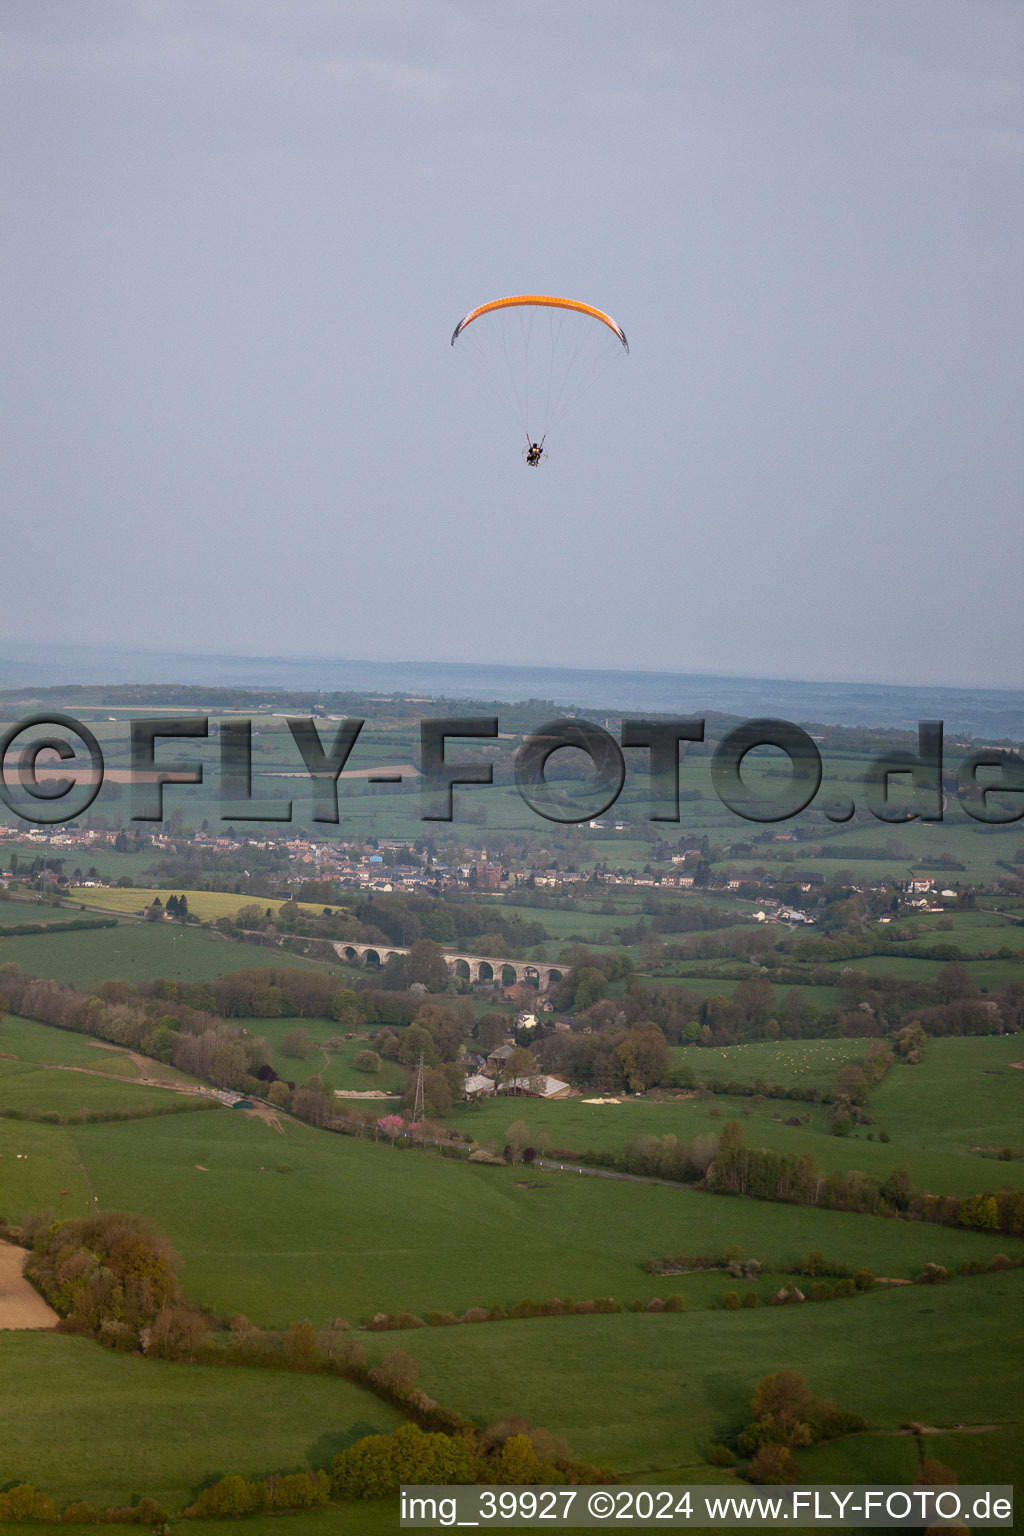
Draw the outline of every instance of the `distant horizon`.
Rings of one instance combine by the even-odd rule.
[[[689,715],[716,712],[750,718],[769,716],[810,724],[912,729],[924,719],[943,719],[947,732],[996,740],[1024,741],[1024,689],[829,679],[762,677],[745,674],[474,662],[374,660],[307,655],[260,656],[251,653],[146,651],[116,647],[0,640],[0,689],[53,689],[81,687],[199,687],[320,693],[394,694],[511,704],[533,699],[549,699],[554,706],[608,713],[622,711]]]
[[[855,686],[891,689],[970,690],[1024,696],[1024,676],[1018,684],[992,683],[975,680],[951,682],[934,677],[918,676],[896,680],[878,675],[824,671],[735,670],[700,667],[695,668],[546,661],[475,660],[438,656],[343,654],[328,651],[278,649],[263,651],[219,646],[203,649],[139,646],[116,642],[96,644],[79,641],[40,640],[20,635],[0,635],[0,687],[34,686],[33,681],[14,685],[5,682],[5,670],[14,658],[4,655],[5,649],[37,652],[48,665],[60,664],[46,658],[47,652],[125,656],[211,663],[221,660],[259,665],[377,667],[391,669],[456,668],[468,671],[546,672],[557,674],[647,676],[744,682]],[[140,684],[156,684],[168,680],[139,676],[131,679]],[[95,679],[96,684],[114,683],[114,678]],[[76,680],[69,678],[64,680],[71,686]],[[25,665],[23,656],[15,659]]]

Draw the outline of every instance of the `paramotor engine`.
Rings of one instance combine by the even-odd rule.
[[[518,295],[492,301],[470,311],[455,328],[450,344],[468,360],[480,380],[513,412],[526,437],[525,463],[536,468],[546,457],[545,441],[552,427],[589,390],[607,367],[630,351],[623,329],[605,312],[579,301],[544,295]]]

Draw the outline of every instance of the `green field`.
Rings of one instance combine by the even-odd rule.
[[[152,1216],[185,1258],[184,1282],[189,1296],[228,1316],[240,1310],[265,1325],[342,1315],[354,1322],[379,1310],[455,1310],[553,1295],[651,1297],[659,1288],[641,1266],[656,1254],[716,1250],[736,1242],[773,1267],[793,1262],[811,1247],[882,1274],[914,1274],[930,1261],[950,1264],[1024,1249],[1020,1240],[824,1210],[772,1205],[669,1187],[569,1174],[531,1175],[521,1168],[467,1166],[426,1153],[326,1134],[287,1120],[283,1135],[252,1119],[225,1110],[76,1128],[72,1139],[103,1207],[133,1209]]]
[[[1016,1064],[1024,1061],[1024,1041],[1019,1035],[982,1037],[968,1040],[948,1038],[929,1040],[922,1063],[890,1072],[871,1097],[871,1110],[880,1124],[885,1122],[900,1139],[938,1150],[958,1151],[1007,1146],[1024,1152],[1024,1068]],[[991,1165],[1001,1175],[1008,1165]]]
[[[816,1246],[882,1273],[911,1273],[928,1261],[953,1262],[1007,1244],[970,1233],[812,1209],[772,1206],[675,1188],[526,1170],[464,1166],[423,1153],[315,1131],[285,1118],[282,1132],[229,1112],[194,1112],[153,1120],[56,1128],[0,1119],[0,1150],[5,1150],[0,1210],[14,1219],[47,1204],[70,1214],[98,1196],[104,1206],[142,1210],[157,1220],[186,1257],[189,1294],[229,1314],[242,1309],[266,1324],[339,1314],[355,1319],[377,1310],[441,1310],[555,1294],[649,1296],[658,1288],[639,1268],[646,1259],[662,1252],[701,1251],[738,1242],[762,1259],[781,1264]],[[910,1167],[915,1186],[956,1193],[1024,1184],[1024,1162],[1001,1163],[968,1155],[962,1141],[920,1148],[898,1129],[891,1144],[828,1135],[823,1109],[770,1100],[753,1113],[748,1100],[716,1098],[628,1099],[617,1105],[508,1099],[458,1111],[451,1122],[466,1135],[502,1145],[512,1121],[522,1119],[557,1146],[619,1150],[636,1134],[673,1134],[684,1140],[719,1130],[729,1116],[741,1117],[749,1144],[785,1151],[812,1150],[823,1170],[858,1168],[881,1178],[902,1162]],[[40,1108],[121,1107],[148,1091],[130,1083],[33,1068],[33,1061],[133,1063],[76,1035],[14,1018],[3,1025],[5,1047],[23,1060],[0,1059],[0,1084],[30,1079]],[[922,1067],[894,1067],[886,1081],[898,1090],[891,1117],[897,1127],[918,1093],[953,1077],[978,1084],[976,1111],[983,1112],[990,1079],[1016,1090],[1016,1070],[989,1079],[1013,1040],[934,1041]],[[939,1113],[931,1099],[915,1112],[927,1122]],[[792,1109],[807,1123],[788,1127],[782,1118]],[[945,1063],[928,1066],[938,1046],[947,1046]],[[694,1305],[708,1297],[692,1276]],[[149,1089],[157,1103],[171,1096]]]
[[[93,878],[86,873],[93,868],[100,879],[114,881],[125,876],[137,878],[152,866],[159,856],[159,851],[149,847],[136,852],[121,851],[109,846],[67,848],[59,850],[59,855],[63,860],[63,872],[70,879],[76,869],[81,869],[83,877]],[[16,855],[19,861],[18,880],[26,880],[25,870],[42,851],[38,844],[29,841],[15,842],[5,839],[1,846],[0,865],[9,869],[12,854]],[[17,823],[17,819],[3,807],[0,822]]]
[[[930,942],[956,945],[964,955],[1004,947],[1017,951],[1024,949],[1024,926],[1020,922],[985,911],[955,911],[941,917],[931,914],[916,916],[900,915],[898,927],[910,933],[913,942]],[[873,925],[872,932],[883,938],[891,938],[887,925]]]
[[[1020,1437],[1022,1402],[1006,1371],[1007,1354],[1017,1354],[1023,1341],[1024,1275],[1020,1271],[956,1282],[943,1288],[910,1287],[876,1292],[842,1302],[696,1313],[540,1319],[403,1333],[403,1346],[420,1362],[425,1389],[483,1423],[497,1415],[519,1413],[569,1439],[577,1454],[613,1466],[625,1476],[660,1469],[683,1474],[700,1464],[709,1444],[736,1431],[749,1417],[750,1396],[762,1376],[785,1368],[804,1372],[815,1391],[868,1418],[875,1429],[893,1431],[912,1418],[936,1426],[993,1424],[1009,1428],[1003,1453],[1017,1443],[1013,1460],[1004,1455],[1002,1481],[1024,1471]],[[976,1435],[948,1435],[951,1464],[970,1482]],[[828,1451],[798,1457],[813,1478],[815,1457]],[[374,1352],[386,1348],[381,1336],[371,1336]]]
[[[0,1060],[0,1113],[14,1110],[24,1114],[56,1113],[63,1119],[82,1117],[90,1113],[159,1111],[178,1106],[181,1096],[165,1088],[136,1085],[121,1080],[115,1081],[74,1070],[47,1070]]]
[[[672,1052],[672,1067],[687,1066],[697,1083],[714,1080],[754,1083],[760,1080],[769,1085],[831,1091],[841,1067],[864,1057],[873,1042],[868,1038],[856,1039],[838,1039],[755,1042],[726,1047],[675,1047]]]
[[[30,973],[87,989],[108,978],[135,981],[160,977],[192,981],[206,980],[234,971],[282,963],[302,967],[314,963],[292,955],[283,958],[262,947],[224,938],[219,934],[175,923],[152,923],[129,920],[107,929],[0,939],[0,963],[15,963]],[[343,975],[341,968],[319,963],[315,968]]]
[[[589,945],[616,944],[614,929],[635,920],[621,915],[607,915],[579,908],[568,910],[521,905],[510,899],[495,903],[496,910],[506,915],[517,915],[528,923],[536,922],[543,926],[552,939],[566,943],[577,939]]]
[[[58,1504],[81,1498],[102,1506],[127,1502],[135,1494],[154,1497],[173,1511],[188,1504],[201,1484],[235,1472],[249,1477],[329,1466],[334,1453],[361,1435],[390,1431],[402,1416],[368,1392],[341,1379],[279,1372],[155,1362],[112,1353],[87,1340],[44,1332],[0,1332],[0,1377],[18,1383],[17,1413],[8,1414],[0,1450],[0,1485],[24,1479],[48,1491]]]
[[[933,979],[947,962],[910,956],[874,955],[854,960],[828,962],[828,968],[838,974],[849,968],[864,972],[870,977],[887,976],[899,981],[916,981]],[[1008,982],[1020,978],[1021,964],[1020,959],[993,959],[989,960],[969,960],[961,962],[976,987],[983,992],[994,991]]]
[[[904,1128],[898,1115],[877,1120],[870,1141],[864,1128],[842,1139],[832,1134],[826,1108],[791,1101],[768,1099],[762,1107],[753,1108],[749,1098],[717,1094],[712,1099],[624,1097],[620,1103],[589,1104],[582,1099],[550,1101],[501,1097],[458,1108],[447,1122],[465,1136],[500,1151],[515,1120],[528,1125],[535,1148],[557,1147],[577,1152],[621,1152],[636,1136],[674,1136],[681,1142],[719,1132],[729,1119],[741,1120],[747,1145],[785,1153],[812,1152],[823,1174],[855,1169],[883,1180],[898,1166],[908,1167],[914,1189],[961,1195],[1001,1188],[1024,1189],[1024,1161],[1005,1162],[970,1154],[970,1148],[936,1148],[919,1144],[910,1129]],[[879,1142],[876,1131],[889,1126],[890,1143]],[[900,1067],[892,1071],[910,1074],[915,1068]],[[797,1127],[786,1123],[791,1117],[801,1121]]]
[[[54,1126],[0,1117],[0,1218],[17,1222],[34,1213],[52,1209],[57,1217],[80,1216],[93,1207],[95,1193],[87,1171],[82,1165],[78,1151],[68,1131]]]
[[[372,1074],[359,1071],[353,1065],[355,1055],[373,1047],[367,1036],[351,1040],[344,1039],[339,1025],[334,1020],[319,1018],[254,1018],[244,1020],[244,1026],[251,1034],[263,1037],[271,1048],[270,1063],[281,1078],[301,1083],[314,1074],[321,1075],[336,1088],[404,1093],[409,1079],[408,1069],[383,1059],[380,1071]],[[286,1036],[298,1027],[302,1029],[318,1044],[312,1054],[303,1059],[286,1055],[281,1047]],[[328,1041],[341,1039],[338,1048],[330,1048]]]
[[[0,933],[7,928],[27,923],[40,924],[75,919],[80,915],[74,908],[62,906],[33,896],[23,900],[16,900],[0,895]]]
[[[10,1015],[0,1021],[0,1110],[29,1114],[57,1113],[63,1118],[73,1118],[88,1112],[163,1110],[178,1104],[179,1095],[168,1090],[193,1085],[193,1080],[169,1066],[153,1061],[140,1066],[129,1054],[112,1048],[105,1042]],[[145,1078],[156,1079],[156,1083],[144,1083]]]
[[[108,1043],[80,1033],[51,1026],[13,1015],[8,1015],[0,1021],[0,1050],[7,1058],[14,1057],[21,1063],[56,1064],[85,1067],[107,1073],[115,1073],[129,1081],[140,1076],[140,1068],[126,1052],[119,1051]],[[183,1082],[185,1077],[154,1061],[146,1075],[165,1075],[169,1081],[176,1076]]]
[[[704,975],[649,976],[641,974],[639,979],[653,988],[683,988],[704,997],[719,996],[730,997],[738,983],[736,979]],[[779,1005],[791,991],[822,1010],[843,1005],[843,995],[838,985],[795,984],[791,986],[771,982],[773,995]],[[689,961],[676,968],[682,971],[691,967],[700,967],[701,962]],[[709,969],[714,965],[713,961],[703,963]],[[752,970],[752,977],[761,974]]]

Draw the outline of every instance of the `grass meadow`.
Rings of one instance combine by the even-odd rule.
[[[67,920],[79,916],[74,911],[60,905],[37,898],[30,898],[26,900],[13,900],[0,895],[0,933],[7,928],[27,923],[40,924]]]
[[[355,1321],[378,1310],[454,1310],[564,1294],[646,1300],[659,1289],[641,1266],[657,1254],[708,1251],[736,1243],[769,1265],[786,1265],[811,1247],[882,1274],[911,1275],[929,1261],[953,1263],[1010,1247],[1011,1239],[838,1212],[767,1204],[673,1187],[516,1167],[470,1166],[417,1150],[320,1132],[284,1116],[279,1131],[238,1112],[198,1110],[144,1120],[59,1126],[0,1118],[0,1213],[14,1219],[49,1205],[68,1215],[94,1204],[142,1211],[157,1222],[186,1259],[185,1280],[191,1297],[228,1315],[241,1310],[266,1325],[341,1314]],[[617,1149],[635,1134],[674,1134],[683,1139],[720,1130],[729,1114],[749,1112],[749,1100],[627,1100],[617,1105],[507,1100],[457,1112],[452,1123],[479,1141],[503,1143],[512,1121],[521,1119],[558,1145]],[[966,1154],[962,1141],[918,1150],[899,1134],[890,1145],[827,1135],[820,1108],[809,1125],[788,1126],[773,1118],[781,1109],[810,1107],[772,1101],[742,1120],[749,1144],[814,1152],[824,1170],[857,1168],[880,1176],[906,1162],[917,1185],[955,1194],[1023,1184],[1024,1162],[1003,1163]],[[1,1027],[0,1094],[19,1091],[73,1118],[79,1109],[172,1104],[171,1094],[132,1083],[46,1069],[43,1062],[134,1064],[80,1036],[11,1018]],[[974,1088],[961,1094],[962,1118],[985,1114],[990,1080],[1014,1093],[1023,1074],[1005,1064],[1010,1040],[933,1041],[921,1067],[895,1067],[883,1086],[895,1089],[892,1117],[926,1125],[942,1118],[944,1084],[953,1078]],[[698,1306],[718,1299],[698,1275],[681,1286]]]
[[[825,1210],[773,1205],[677,1188],[576,1175],[461,1164],[424,1152],[327,1134],[287,1120],[282,1132],[228,1110],[74,1128],[73,1143],[103,1206],[151,1214],[185,1258],[184,1282],[189,1296],[227,1316],[241,1310],[264,1325],[342,1315],[355,1322],[379,1310],[462,1310],[473,1305],[513,1304],[526,1297],[613,1295],[624,1302],[658,1295],[658,1284],[642,1267],[648,1258],[667,1253],[712,1251],[736,1243],[772,1267],[792,1263],[811,1247],[879,1274],[912,1275],[930,1261],[949,1264],[1024,1249],[1021,1240]]]
[[[369,1038],[344,1039],[339,1025],[333,1020],[321,1018],[254,1018],[240,1021],[251,1034],[263,1037],[269,1045],[271,1065],[281,1078],[300,1083],[314,1074],[322,1075],[333,1087],[361,1091],[376,1090],[404,1093],[409,1079],[409,1070],[391,1061],[383,1060],[379,1072],[368,1073],[355,1069],[354,1062],[356,1055],[372,1047]],[[282,1048],[286,1036],[297,1028],[303,1029],[317,1044],[308,1056],[300,1058],[287,1055]],[[328,1044],[331,1040],[341,1040],[336,1049]]]
[[[169,922],[152,923],[133,920],[119,923],[116,928],[4,938],[0,932],[0,964],[12,962],[33,974],[87,989],[107,979],[138,980],[158,978],[193,981],[207,980],[233,971],[277,964],[300,967],[315,964],[297,956],[276,954],[269,950],[202,929]],[[344,975],[340,967],[317,963],[314,968]]]
[[[174,1511],[185,1506],[202,1484],[233,1472],[255,1478],[272,1472],[329,1468],[333,1455],[364,1434],[388,1432],[402,1422],[401,1415],[367,1391],[341,1379],[271,1371],[157,1362],[113,1353],[88,1340],[45,1332],[0,1332],[0,1377],[19,1381],[17,1413],[8,1416],[0,1449],[0,1486],[13,1479],[34,1482],[61,1503],[80,1498],[103,1506],[125,1502],[136,1493],[151,1496]]]
[[[403,1333],[402,1346],[418,1360],[424,1389],[484,1424],[493,1415],[520,1413],[569,1439],[577,1454],[612,1466],[624,1476],[659,1471],[681,1475],[700,1465],[710,1444],[736,1431],[749,1417],[750,1397],[762,1376],[784,1368],[804,1372],[815,1392],[867,1417],[875,1429],[892,1432],[911,1419],[939,1427],[993,1424],[1019,1433],[1024,1410],[1006,1371],[1006,1352],[1020,1350],[1024,1312],[1024,1273],[1017,1271],[955,1282],[947,1287],[909,1287],[878,1291],[844,1301],[785,1308],[539,1319]],[[949,1434],[951,1464],[965,1482],[972,1481],[974,1443],[983,1436]],[[1019,1444],[1013,1465],[1002,1460],[1003,1481],[1024,1470]],[[391,1341],[374,1334],[370,1351],[383,1354]],[[815,1481],[813,1452],[798,1457]]]
[[[50,1210],[59,1218],[83,1215],[93,1207],[95,1191],[69,1132],[63,1127],[0,1117],[0,1218],[17,1222],[34,1213]]]
[[[151,1087],[90,1075],[83,1071],[51,1069],[0,1061],[0,1113],[14,1110],[27,1115],[54,1113],[67,1120],[105,1112],[156,1112],[178,1107],[181,1096],[167,1088]]]
[[[1001,1188],[1024,1189],[1024,1161],[1005,1162],[973,1153],[967,1146],[936,1148],[918,1144],[914,1130],[904,1126],[897,1112],[879,1119],[871,1141],[865,1129],[843,1138],[833,1136],[825,1108],[770,1099],[760,1108],[752,1109],[750,1099],[717,1094],[712,1098],[657,1099],[624,1097],[619,1103],[588,1104],[582,1099],[551,1101],[501,1098],[457,1109],[447,1123],[469,1138],[501,1150],[513,1122],[522,1121],[529,1127],[534,1146],[562,1148],[577,1152],[620,1152],[638,1135],[672,1136],[687,1142],[701,1135],[718,1134],[729,1119],[741,1120],[747,1145],[783,1153],[812,1152],[824,1174],[855,1169],[883,1180],[896,1166],[907,1166],[915,1189],[962,1195]],[[877,1140],[877,1129],[892,1125],[888,1144]],[[788,1125],[788,1118],[798,1118],[800,1125]]]
[[[192,1079],[170,1067],[154,1061],[142,1068],[128,1053],[112,1049],[107,1043],[14,1016],[0,1018],[0,1109],[30,1116],[55,1113],[68,1120],[89,1112],[162,1110],[179,1103],[179,1095],[170,1090],[194,1084]],[[142,1078],[157,1078],[163,1087],[142,1082]]]
[[[688,1066],[698,1083],[717,1079],[728,1082],[763,1083],[800,1089],[830,1091],[842,1066],[863,1058],[872,1044],[872,1040],[843,1038],[744,1043],[736,1046],[718,1047],[686,1046],[672,1048],[672,1067]]]
[[[739,982],[735,979],[715,976],[685,974],[687,967],[708,968],[716,962],[688,961],[674,967],[680,973],[673,976],[649,976],[641,974],[641,981],[652,988],[682,988],[705,997],[718,996],[729,997]],[[839,986],[797,983],[791,986],[770,982],[776,1006],[781,1006],[787,995],[793,993],[823,1009],[840,1006],[844,1000]],[[615,995],[615,985],[608,990]]]
[[[964,1039],[946,1038],[930,1040],[921,1064],[891,1071],[871,1096],[870,1108],[878,1123],[891,1124],[894,1134],[936,1150],[963,1151],[1008,1146],[1024,1152],[1024,1065],[1024,1040],[1018,1035]],[[999,1164],[1000,1175],[1012,1165]]]
[[[910,956],[873,955],[852,961],[830,962],[828,967],[838,975],[846,968],[862,970],[869,976],[887,976],[900,981],[919,981],[933,979],[947,962]],[[961,962],[976,987],[985,992],[996,990],[1021,974],[1021,958],[1005,958],[984,960],[966,960]]]

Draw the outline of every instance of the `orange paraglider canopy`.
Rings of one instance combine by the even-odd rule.
[[[578,301],[553,296],[537,295],[521,295],[507,297],[489,302],[470,311],[456,326],[451,339],[452,346],[465,328],[478,318],[488,313],[518,306],[536,306],[568,310],[589,316],[605,325],[617,336],[625,351],[629,352],[628,341],[622,329],[609,315],[594,307]]]

